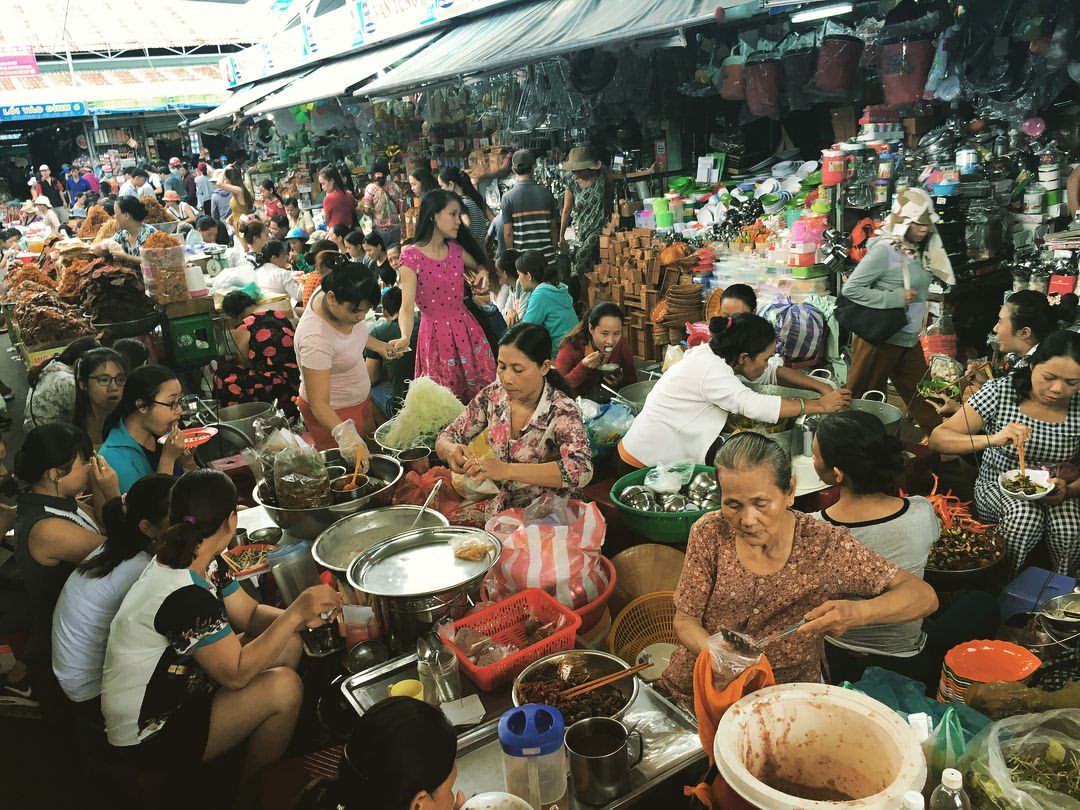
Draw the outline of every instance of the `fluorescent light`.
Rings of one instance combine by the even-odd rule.
[[[808,9],[794,13],[791,17],[791,23],[796,24],[825,18],[852,12],[854,8],[853,2],[842,2]]]

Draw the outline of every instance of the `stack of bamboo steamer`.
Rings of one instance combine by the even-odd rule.
[[[702,320],[704,315],[703,294],[703,287],[698,284],[691,283],[677,285],[670,288],[666,294],[667,310],[665,324],[669,332],[669,343],[676,344],[685,339],[686,333],[685,323],[693,323]]]

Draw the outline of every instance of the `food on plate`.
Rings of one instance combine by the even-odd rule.
[[[479,538],[469,538],[454,545],[454,556],[458,559],[475,562],[483,560],[487,558],[491,550],[490,544]]]
[[[239,572],[249,572],[267,565],[267,556],[274,547],[268,544],[252,544],[226,550],[223,554],[231,564],[234,569]]]
[[[586,666],[580,666],[563,661],[545,665],[530,673],[527,680],[518,683],[516,687],[519,702],[544,704],[554,706],[562,712],[567,726],[579,720],[591,717],[610,717],[623,709],[627,702],[627,697],[616,685],[606,685],[571,698],[563,697],[561,693],[571,687],[592,679]]]
[[[958,399],[960,396],[960,387],[958,383],[940,379],[934,378],[925,381],[917,385],[916,390],[918,396],[924,399]]]
[[[1002,487],[1011,493],[1020,494],[1031,496],[1047,492],[1049,488],[1036,483],[1027,475],[1018,474],[1002,480]]]

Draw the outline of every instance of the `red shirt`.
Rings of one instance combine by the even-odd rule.
[[[575,347],[572,342],[568,341],[563,344],[558,353],[555,364],[557,370],[566,380],[574,394],[587,396],[604,381],[604,374],[597,369],[591,369],[582,362],[585,356],[593,351],[591,344],[586,341],[583,351]],[[621,379],[615,387],[628,385],[637,381],[633,355],[626,337],[622,336],[614,347],[607,362],[618,364],[621,368]]]
[[[275,197],[267,199],[264,206],[265,216],[267,220],[276,215],[285,215],[285,211],[284,206],[281,200]],[[324,212],[325,210],[325,200],[324,202]]]
[[[328,230],[332,229],[336,224],[343,224],[350,227],[354,224],[354,215],[355,201],[351,194],[336,190],[325,195],[323,203],[324,220]]]

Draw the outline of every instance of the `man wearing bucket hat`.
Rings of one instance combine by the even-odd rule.
[[[879,311],[882,320],[902,311],[901,326],[892,334],[872,341],[859,334],[859,326],[850,326],[855,332],[848,386],[856,398],[871,389],[884,390],[887,381],[891,380],[916,421],[927,433],[940,423],[940,416],[926,401],[916,396],[916,387],[928,372],[919,339],[926,319],[929,284],[935,277],[946,284],[956,283],[951,264],[934,225],[939,220],[929,195],[920,188],[910,188],[898,193],[891,212],[878,236],[868,243],[867,253],[843,286],[843,298],[862,308]]]

